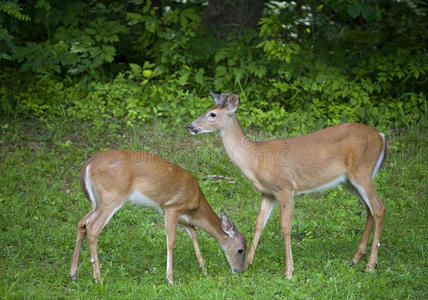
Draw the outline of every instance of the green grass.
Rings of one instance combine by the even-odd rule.
[[[365,220],[365,209],[346,190],[339,188],[326,192],[295,197],[292,236],[295,277],[290,281],[284,279],[285,265],[284,245],[279,223],[279,214],[276,208],[264,231],[252,268],[241,274],[232,274],[220,245],[199,230],[200,247],[208,268],[208,275],[204,276],[199,270],[190,240],[183,230],[179,229],[174,255],[174,287],[165,283],[166,249],[164,224],[161,216],[150,210],[128,205],[124,206],[103,230],[99,242],[99,252],[105,284],[97,285],[92,282],[92,268],[86,239],[83,245],[79,267],[79,279],[70,283],[68,276],[74,244],[77,223],[91,207],[81,191],[79,183],[79,172],[85,160],[98,151],[113,148],[128,148],[154,152],[178,164],[196,175],[208,200],[216,212],[225,209],[250,243],[260,203],[260,196],[235,166],[231,164],[216,134],[189,136],[184,128],[169,128],[167,121],[130,129],[114,127],[96,130],[88,124],[81,124],[68,120],[47,126],[35,120],[18,121],[8,120],[0,122],[0,295],[6,299],[59,299],[63,298],[152,299],[188,298],[193,299],[295,298],[374,299],[428,299],[428,238],[427,167],[428,132],[425,127],[413,128],[391,135],[388,140],[390,147],[386,163],[375,180],[376,187],[387,208],[376,271],[370,274],[364,272],[367,257],[363,257],[359,265],[353,266],[349,263],[356,249]],[[235,184],[209,182],[200,180],[211,173],[237,178]],[[270,133],[250,132],[261,139],[272,137]]]

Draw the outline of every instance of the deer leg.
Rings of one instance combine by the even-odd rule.
[[[254,237],[250,246],[245,262],[245,268],[251,265],[253,261],[255,252],[257,247],[263,230],[275,206],[275,199],[272,197],[267,195],[263,195],[261,202],[261,207],[257,218],[255,232]]]
[[[197,239],[197,235],[196,231],[194,227],[190,225],[183,225],[187,232],[191,238],[195,252],[199,267],[203,272],[204,275],[207,275],[207,269],[205,266],[205,262],[200,251]]]
[[[167,260],[166,279],[168,283],[173,284],[173,251],[176,239],[176,230],[178,217],[176,211],[168,208],[165,212],[165,223],[167,239]]]
[[[286,264],[286,270],[285,275],[287,279],[291,279],[293,276],[294,270],[292,254],[291,241],[291,223],[293,200],[293,193],[289,190],[284,190],[276,194],[276,197],[278,201],[278,205],[280,210],[281,229],[283,233],[285,246]]]
[[[367,236],[363,237],[368,239],[370,232],[367,227],[371,227],[370,222],[374,223],[374,233],[370,255],[367,263],[366,270],[368,272],[373,272],[377,261],[377,255],[380,244],[379,242],[382,228],[383,220],[385,212],[385,208],[381,200],[378,196],[376,192],[370,175],[364,176],[357,173],[350,177],[351,182],[353,186],[357,189],[363,200],[369,208],[371,215],[372,221],[367,220],[369,224],[366,224],[366,227],[363,233]],[[366,228],[368,232],[366,233]]]
[[[86,235],[86,226],[88,222],[93,215],[94,210],[92,210],[86,214],[80,221],[77,226],[77,230],[75,246],[74,251],[72,258],[72,263],[69,275],[70,280],[75,280],[77,276],[78,268],[78,264],[81,248],[82,242]]]
[[[344,186],[353,194],[363,203],[366,208],[367,216],[366,222],[360,241],[356,252],[352,260],[352,264],[357,264],[365,253],[368,242],[373,226],[374,223],[374,219],[372,215],[369,207],[365,202],[362,195],[359,192],[357,188],[352,185],[353,184],[349,182]]]
[[[366,206],[367,214],[367,218],[365,226],[356,252],[352,260],[352,264],[357,264],[362,256],[365,254],[366,249],[372,228],[373,227],[374,219],[367,205]]]
[[[93,277],[95,283],[102,282],[99,260],[98,258],[97,245],[98,239],[101,232],[104,227],[109,221],[114,214],[120,209],[123,204],[119,204],[121,205],[98,208],[94,213],[96,214],[91,222],[86,226],[89,246],[91,257],[91,262],[93,266]]]
[[[375,228],[374,233],[372,245],[370,255],[367,263],[366,270],[368,272],[373,272],[376,264],[377,264],[377,257],[378,249],[380,246],[380,242],[379,242],[382,229],[383,221],[385,212],[385,208],[383,204],[373,188],[372,195],[372,199],[371,197],[373,203],[372,208],[373,210],[372,215],[374,219]]]

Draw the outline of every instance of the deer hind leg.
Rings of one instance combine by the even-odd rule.
[[[200,250],[197,239],[197,235],[196,231],[194,227],[190,225],[183,225],[186,231],[189,235],[192,241],[195,252],[199,267],[203,272],[204,275],[207,275],[207,269],[205,265],[205,262],[200,251]]]
[[[385,211],[385,207],[377,194],[372,181],[371,175],[363,176],[359,173],[356,173],[349,176],[350,182],[357,191],[364,202],[367,206],[367,219],[366,226],[363,233],[358,250],[354,257],[353,261],[358,261],[362,254],[360,256],[360,250],[366,247],[371,231],[372,227],[374,223],[374,232],[371,250],[366,267],[366,272],[373,272],[377,261],[377,255],[380,244],[379,242],[381,233]]]
[[[293,199],[293,195],[291,191],[287,190],[284,190],[277,194],[276,193],[276,198],[277,198],[280,211],[281,230],[282,230],[284,237],[285,246],[286,262],[286,270],[285,275],[287,279],[291,279],[293,277],[294,271],[291,244],[291,226]]]
[[[102,282],[99,259],[98,257],[97,246],[98,239],[101,232],[105,225],[109,222],[111,218],[121,207],[124,203],[117,204],[117,202],[110,202],[116,204],[111,206],[97,208],[93,214],[96,214],[90,222],[86,225],[87,231],[88,241],[90,250],[91,258],[91,262],[93,266],[93,277],[95,283]]]
[[[255,252],[261,236],[263,230],[275,206],[275,200],[272,196],[263,195],[261,202],[261,206],[258,217],[256,223],[255,234],[246,257],[245,264],[245,268],[251,265],[253,261]]]
[[[77,230],[75,246],[73,255],[72,259],[72,263],[69,275],[71,281],[72,280],[76,280],[77,276],[78,268],[78,264],[82,243],[82,242],[85,237],[87,232],[86,230],[86,226],[89,221],[93,216],[94,210],[92,210],[86,214],[80,221],[77,226]]]
[[[367,213],[367,217],[365,227],[362,234],[357,250],[352,260],[352,264],[357,264],[361,258],[365,253],[368,242],[372,229],[374,223],[374,219],[367,205],[366,207]]]
[[[373,227],[374,221],[374,219],[368,206],[363,199],[363,198],[355,187],[349,182],[348,181],[345,185],[346,188],[353,194],[362,202],[366,209],[367,215],[366,223],[356,252],[352,260],[352,264],[357,264],[365,253],[369,238]]]

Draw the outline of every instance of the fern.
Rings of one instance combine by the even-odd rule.
[[[13,1],[6,1],[8,2],[4,2],[0,3],[0,11],[21,21],[29,21],[31,20],[30,16],[21,13],[22,9],[18,4],[17,2]]]

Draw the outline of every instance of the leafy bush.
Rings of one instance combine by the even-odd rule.
[[[402,3],[390,8],[387,3],[372,4],[366,1],[321,2],[317,7],[310,1],[284,3],[270,1],[260,24],[260,31],[249,30],[240,35],[232,34],[220,38],[206,29],[202,2],[194,1],[185,4],[172,1],[162,1],[163,7],[157,7],[150,1],[131,1],[127,4],[115,4],[107,1],[66,3],[58,0],[42,0],[35,3],[2,2],[0,6],[0,61],[2,65],[0,93],[0,109],[3,114],[29,113],[43,119],[66,118],[70,117],[93,122],[97,126],[117,126],[121,122],[127,126],[160,118],[176,125],[199,114],[210,105],[211,100],[201,100],[211,88],[217,92],[238,92],[242,100],[239,115],[244,126],[261,127],[268,130],[306,131],[346,121],[364,122],[384,129],[396,126],[407,126],[419,120],[426,112],[428,57],[422,41],[427,38],[424,28],[427,12],[417,3],[412,6]],[[408,36],[408,43],[403,43],[402,34]],[[398,16],[401,21],[397,24],[391,21]]]
[[[128,25],[134,30],[141,33],[134,43],[135,49],[140,52],[142,56],[153,61],[157,64],[161,65],[164,70],[170,72],[174,72],[186,65],[192,64],[193,60],[192,56],[188,55],[188,51],[192,46],[191,41],[196,35],[201,25],[201,17],[192,9],[173,9],[164,12],[160,19],[156,15],[157,7],[151,7],[151,1],[148,1],[142,9],[142,13],[127,13]]]
[[[14,52],[14,56],[17,61],[22,63],[22,71],[30,70],[36,73],[44,74],[65,72],[71,74],[78,74],[84,72],[92,72],[106,62],[111,63],[117,51],[112,44],[119,41],[118,35],[126,32],[126,28],[116,21],[108,21],[103,18],[98,18],[93,21],[89,21],[86,28],[78,28],[74,26],[58,27],[53,38],[41,43],[34,43],[28,42],[25,46],[16,48]]]

